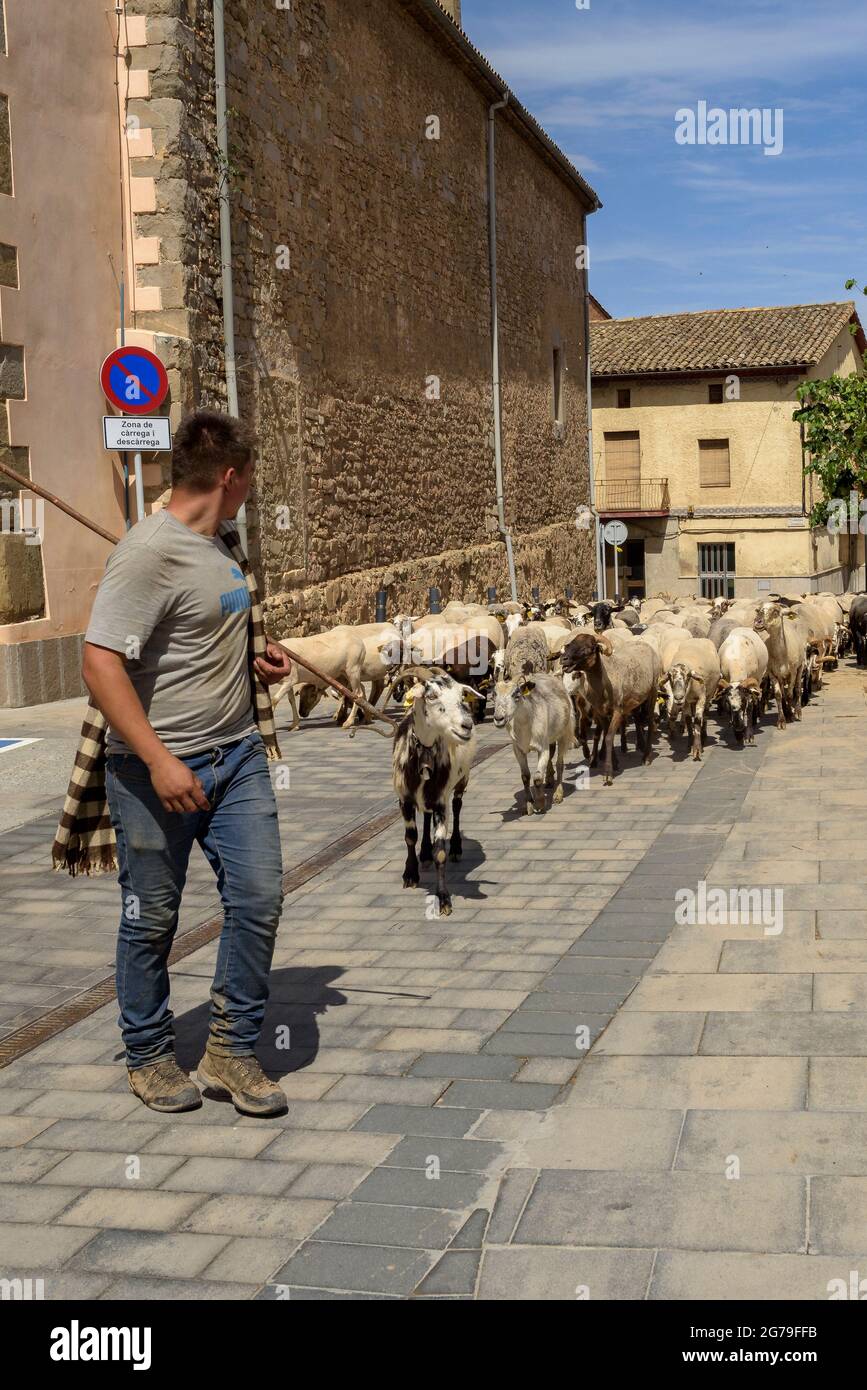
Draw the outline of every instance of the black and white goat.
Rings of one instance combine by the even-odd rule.
[[[396,731],[393,752],[393,783],[404,821],[407,856],[402,877],[405,889],[419,886],[417,812],[423,813],[424,823],[421,851],[421,864],[435,863],[437,878],[436,894],[441,917],[452,914],[452,901],[446,885],[446,841],[450,860],[461,859],[460,811],[476,750],[475,725],[468,704],[478,698],[477,693],[440,670],[435,673],[418,667],[402,674],[413,679],[403,702],[410,708]]]

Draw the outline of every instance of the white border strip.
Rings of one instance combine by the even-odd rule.
[[[37,738],[16,738],[5,747],[0,746],[0,754],[14,750],[14,749],[38,742],[43,740]],[[0,734],[0,745],[3,741],[3,736]]]

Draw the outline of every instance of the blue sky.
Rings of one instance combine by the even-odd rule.
[[[594,0],[580,11],[573,0],[463,0],[463,28],[593,186],[605,206],[589,220],[591,290],[615,317],[720,307],[805,303],[854,297],[866,322],[867,300],[843,289],[846,278],[867,279],[867,4],[862,0]],[[675,142],[675,112],[704,102],[710,107],[783,109],[783,152],[772,157],[755,145],[688,145]]]

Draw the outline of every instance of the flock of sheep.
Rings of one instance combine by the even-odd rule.
[[[476,748],[475,731],[493,695],[493,723],[508,733],[521,772],[527,814],[544,812],[548,788],[554,804],[562,801],[564,756],[579,741],[591,769],[603,755],[604,785],[611,785],[617,765],[615,738],[625,753],[628,722],[634,720],[638,750],[649,763],[660,710],[664,713],[671,741],[686,732],[694,759],[700,759],[712,702],[739,745],[752,740],[759,712],[775,700],[778,728],[801,717],[802,704],[852,641],[860,659],[867,657],[867,596],[818,594],[801,596],[769,595],[767,599],[673,599],[669,596],[587,605],[563,598],[541,603],[448,603],[442,612],[356,626],[342,625],[315,637],[286,639],[296,657],[289,678],[273,694],[275,704],[287,693],[293,705],[293,730],[329,688],[324,676],[339,682],[374,706],[393,697],[403,702],[404,716],[393,728],[393,779],[404,821],[407,852],[403,886],[418,887],[421,865],[435,865],[440,915],[452,912],[445,874],[446,860],[461,858],[460,811]],[[346,728],[368,718],[361,706],[344,699],[335,716]],[[423,816],[422,844],[417,854],[417,813]]]

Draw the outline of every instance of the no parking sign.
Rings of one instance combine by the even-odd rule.
[[[100,373],[100,382],[106,398],[124,414],[142,414],[153,413],[163,402],[168,392],[168,380],[164,366],[155,354],[141,347],[130,346],[117,349],[108,355],[102,365]]]

